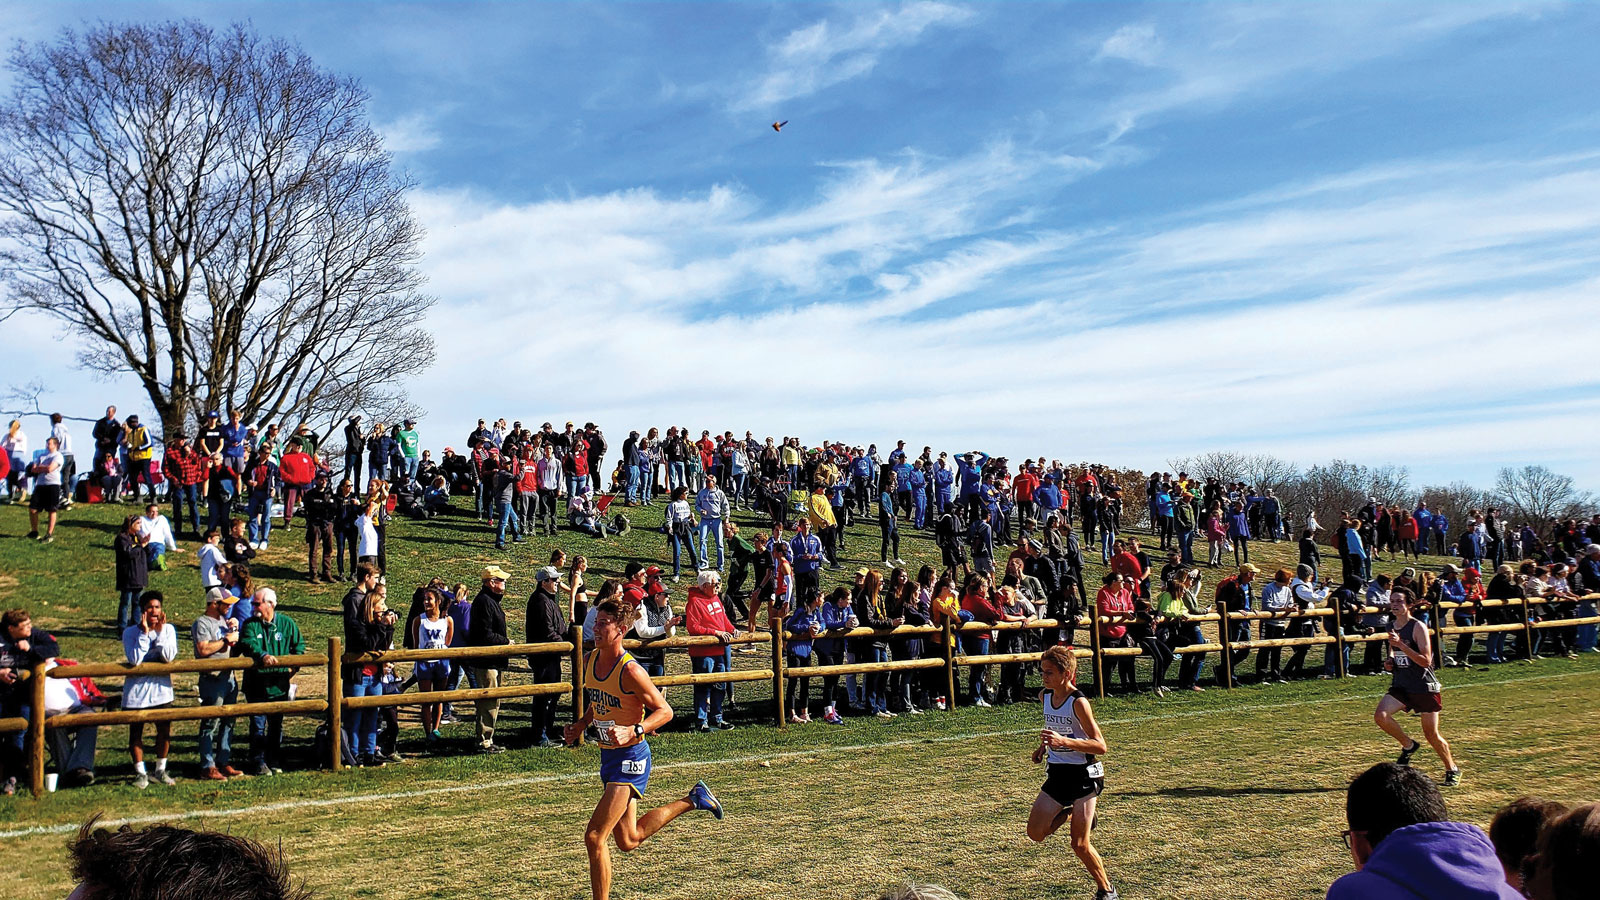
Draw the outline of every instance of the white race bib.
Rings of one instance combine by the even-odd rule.
[[[597,720],[593,723],[598,731],[600,743],[606,747],[616,746],[614,738],[613,730],[616,724],[614,720]]]
[[[1104,777],[1104,767],[1102,762],[1098,761],[1087,766],[1086,774],[1091,778],[1099,778]]]

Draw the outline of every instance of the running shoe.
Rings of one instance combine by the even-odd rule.
[[[991,708],[992,705],[983,698],[980,697],[975,700],[975,706],[982,708]]]
[[[1402,750],[1397,760],[1397,764],[1404,766],[1409,766],[1413,755],[1420,747],[1420,743],[1413,739],[1411,747]]]
[[[1097,890],[1094,900],[1121,900],[1117,890],[1113,889],[1105,889]]]
[[[1443,784],[1448,787],[1456,787],[1460,785],[1462,780],[1462,771],[1458,768],[1457,769],[1447,770]]]
[[[695,809],[709,811],[719,820],[723,819],[724,815],[723,807],[703,781],[699,781],[691,791],[688,798]]]

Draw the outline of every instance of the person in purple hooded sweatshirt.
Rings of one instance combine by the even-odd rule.
[[[1352,781],[1347,794],[1346,815],[1348,828],[1343,834],[1357,870],[1336,880],[1326,893],[1327,900],[1516,900],[1520,894],[1507,883],[1489,837],[1475,825],[1447,821],[1446,805],[1436,783],[1418,770],[1394,763],[1382,763],[1363,772]]]

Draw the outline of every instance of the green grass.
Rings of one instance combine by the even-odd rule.
[[[1026,705],[828,726],[752,727],[706,736],[671,731],[653,740],[657,769],[647,806],[678,795],[702,777],[715,786],[731,812],[723,823],[692,813],[634,854],[617,857],[617,897],[862,897],[904,877],[941,882],[972,898],[1092,893],[1063,840],[1031,845],[1021,829],[1042,773],[1027,761],[1038,710]],[[122,727],[102,731],[98,766],[105,783],[86,789],[0,802],[0,860],[18,900],[63,896],[69,889],[62,833],[14,834],[20,829],[70,826],[99,811],[113,818],[244,812],[189,821],[281,843],[296,874],[326,897],[582,897],[588,891],[580,833],[598,792],[595,750],[513,750],[505,755],[417,757],[403,765],[340,774],[304,771],[219,785],[181,779],[178,787],[137,791],[129,785]],[[1096,838],[1125,897],[1212,897],[1223,880],[1238,897],[1317,897],[1349,864],[1339,842],[1344,786],[1352,775],[1395,751],[1369,718],[1383,679],[1372,678],[1172,696],[1113,698],[1096,705],[1109,742],[1108,789]],[[1530,791],[1574,801],[1594,792],[1592,708],[1600,697],[1600,660],[1589,657],[1448,673],[1445,729],[1467,771],[1467,784],[1449,795],[1455,816],[1482,824],[1507,799]],[[116,659],[110,537],[124,509],[81,506],[66,514],[54,545],[24,541],[25,510],[0,506],[0,607],[25,606],[78,659]],[[404,601],[412,585],[433,574],[470,583],[489,560],[512,569],[511,595],[524,598],[551,545],[543,538],[501,554],[478,523],[449,519],[394,524],[389,580]],[[317,646],[338,630],[340,586],[304,584],[301,532],[276,537],[255,570]],[[627,559],[662,559],[664,539],[651,528],[660,513],[638,509],[634,533],[603,542],[563,533],[555,543],[589,556],[595,575],[618,573]],[[200,598],[190,539],[177,567],[152,576],[180,624],[198,614]],[[771,707],[766,687],[740,685],[737,720],[754,723]],[[181,776],[192,769],[194,725],[175,726],[174,762]],[[877,551],[876,527],[860,526],[850,536],[852,567]],[[934,560],[932,542],[906,532],[901,547],[908,564]],[[1253,547],[1263,569],[1293,561],[1291,544]],[[507,704],[501,729],[525,732],[528,720],[521,704]],[[520,600],[508,604],[514,640],[522,621]],[[448,735],[464,751],[471,728],[457,725]],[[302,679],[305,695],[319,694],[320,672]],[[681,713],[690,700],[686,688],[667,693]],[[302,751],[311,719],[290,731]],[[419,748],[408,725],[401,749]]]

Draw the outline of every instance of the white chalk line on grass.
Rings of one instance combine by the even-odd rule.
[[[99,826],[145,825],[193,819],[237,817],[364,803],[436,797],[446,795],[597,778],[595,770],[580,772],[518,777],[486,782],[316,799],[303,799],[235,808],[184,811],[169,814],[100,820]],[[735,765],[927,744],[940,744],[1039,732],[1039,727],[922,737],[701,760],[688,760],[653,766],[654,772],[702,767]],[[1290,703],[1280,702],[1217,707],[1101,720],[1103,725],[1117,725],[1233,713],[1284,709]],[[1452,686],[1451,691],[1505,684],[1563,679],[1595,674],[1591,672],[1570,672],[1503,679]],[[61,824],[0,831],[0,839],[71,833],[80,829],[78,824]],[[1297,702],[1293,706],[1312,706],[1372,700],[1372,695],[1362,694]]]

